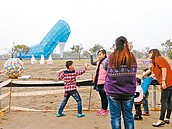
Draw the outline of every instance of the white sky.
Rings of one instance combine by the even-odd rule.
[[[24,44],[30,47],[31,46],[40,43],[41,41],[58,20],[62,19],[68,23],[71,29],[71,33],[65,47],[65,51],[68,51],[75,44],[82,44],[85,50],[87,50],[95,44],[103,45],[108,50],[112,45],[117,37],[122,35],[126,37],[129,41],[133,41],[134,49],[140,50],[146,47],[155,48],[161,48],[161,43],[162,43],[169,39],[172,39],[172,0],[104,0],[38,0],[0,0],[0,42],[1,48],[11,48],[14,41],[15,45]]]

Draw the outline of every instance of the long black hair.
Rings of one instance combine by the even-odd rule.
[[[100,52],[104,54],[106,59],[107,57],[107,55],[106,50],[102,49],[98,51],[97,54],[97,56]]]
[[[94,84],[94,89],[96,89],[98,80],[99,73],[100,69],[100,65],[107,57],[106,50],[102,49],[98,51],[97,54],[97,56],[100,52],[104,54],[106,56],[101,60],[99,62],[96,70],[96,74]]]
[[[123,36],[121,36],[117,38],[115,42],[116,48],[113,53],[110,54],[109,59],[110,67],[114,67],[115,69],[119,69],[121,65],[127,65],[129,69],[131,69],[134,62],[135,64],[136,62],[136,61],[133,55],[130,51],[128,46],[128,42],[126,38]]]

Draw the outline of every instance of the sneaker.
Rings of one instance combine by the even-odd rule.
[[[134,116],[134,120],[139,120],[139,116],[135,114]]]
[[[101,115],[108,115],[109,111],[107,110],[103,110]]]
[[[147,116],[151,115],[150,114],[149,112],[142,112],[142,115]]]
[[[86,116],[84,115],[86,114],[82,114],[78,113],[77,116],[79,118]]]
[[[144,119],[140,116],[139,115],[138,120],[142,120]]]
[[[102,108],[100,109],[96,112],[96,114],[100,114],[100,111],[101,113],[103,109]]]
[[[96,115],[100,116],[104,115],[108,115],[109,111],[107,110],[101,109],[101,111],[97,112]]]
[[[66,115],[62,113],[62,114],[57,113],[56,116],[57,117],[62,117]]]

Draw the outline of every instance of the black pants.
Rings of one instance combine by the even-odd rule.
[[[102,109],[107,110],[108,106],[108,102],[106,94],[104,90],[104,85],[98,85],[98,91],[101,99],[101,103]]]
[[[139,118],[140,118],[142,114],[141,107],[141,103],[137,103],[133,104],[135,105],[135,112],[136,110],[135,116]]]
[[[161,109],[160,116],[160,120],[164,120],[165,114],[167,110],[166,118],[170,119],[172,108],[172,90],[167,89],[163,89],[161,92]]]

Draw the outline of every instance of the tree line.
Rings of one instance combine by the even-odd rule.
[[[102,45],[98,44],[94,44],[93,47],[92,47],[88,50],[84,50],[83,46],[82,45],[82,44],[78,45],[74,45],[71,47],[71,51],[67,52],[64,52],[63,55],[65,57],[70,57],[68,58],[73,57],[78,58],[80,60],[82,58],[89,58],[90,54],[91,52],[95,58],[97,53],[100,49],[104,49],[104,47]],[[168,57],[171,59],[172,59],[172,43],[171,39],[170,39],[165,42],[161,44],[162,48],[160,51],[163,56]],[[11,53],[11,57],[15,57],[17,54],[22,53],[27,54],[30,48],[26,45],[16,45],[14,46],[13,46],[10,53]],[[132,51],[137,58],[148,58],[149,54],[150,47],[149,49],[149,47],[145,47],[144,49],[140,50],[133,49]],[[114,47],[115,46],[111,46],[109,51],[108,49],[107,51],[106,49],[107,53],[111,53],[113,51]],[[52,57],[55,56],[60,57],[59,54],[53,53],[52,52]]]

